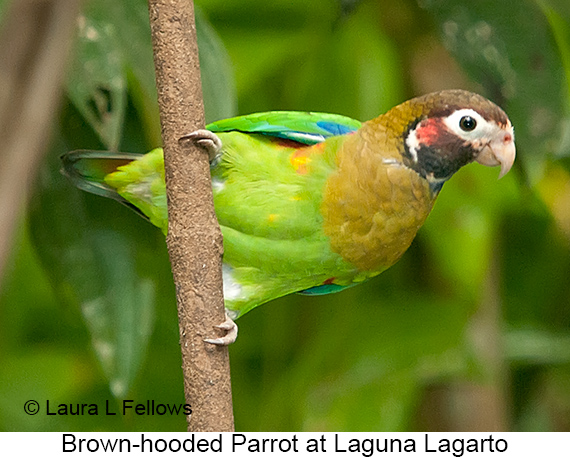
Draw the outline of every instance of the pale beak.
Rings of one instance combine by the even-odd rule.
[[[489,142],[479,154],[475,160],[479,163],[486,166],[501,166],[501,170],[499,175],[499,179],[505,175],[511,168],[514,162],[516,154],[516,150],[514,140],[514,133],[512,128],[510,125],[506,128],[501,130],[491,142]]]

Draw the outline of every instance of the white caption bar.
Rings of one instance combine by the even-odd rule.
[[[275,455],[302,455],[337,454],[346,457],[366,457],[396,455],[400,456],[455,457],[495,456],[535,456],[546,455],[550,457],[570,457],[570,433],[247,433],[73,433],[0,433],[0,449],[4,455],[32,455],[51,456],[128,454],[173,455],[191,454],[205,456],[250,455],[255,456],[269,453]]]

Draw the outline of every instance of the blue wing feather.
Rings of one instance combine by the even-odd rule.
[[[330,137],[347,134],[360,128],[361,122],[348,117],[334,114],[305,112],[273,111],[272,112],[258,113],[226,119],[209,124],[207,128],[214,132],[240,131],[246,133],[256,133],[294,141],[309,145],[321,142]]]
[[[328,284],[324,284],[317,286],[297,292],[297,294],[304,295],[323,295],[340,292],[341,291],[354,286],[355,284],[346,285]]]

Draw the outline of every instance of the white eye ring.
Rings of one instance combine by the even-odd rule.
[[[475,140],[486,136],[493,131],[493,125],[488,122],[478,113],[472,109],[461,109],[454,112],[445,118],[444,121],[449,130],[465,140]]]

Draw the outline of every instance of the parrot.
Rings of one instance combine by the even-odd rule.
[[[211,344],[224,345],[233,343],[237,336],[236,319],[261,304],[292,293],[315,295],[334,293],[362,283],[381,273],[398,261],[410,245],[429,214],[445,182],[462,167],[474,161],[486,166],[500,166],[499,178],[510,170],[515,159],[514,129],[506,113],[494,103],[478,94],[463,90],[445,90],[413,98],[366,122],[335,114],[311,112],[274,111],[244,115],[211,123],[203,129],[182,136],[208,152],[215,211],[223,236],[222,274],[226,321],[218,326],[226,332],[223,337],[204,340]],[[167,234],[168,220],[163,151],[159,147],[145,154],[79,150],[62,155],[62,172],[80,189],[122,202]]]

